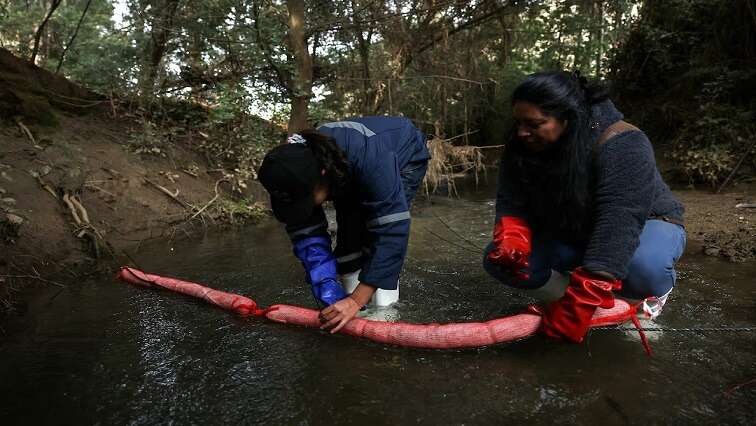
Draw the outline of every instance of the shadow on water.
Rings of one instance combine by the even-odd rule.
[[[137,288],[103,277],[40,296],[17,325],[9,324],[0,344],[0,415],[3,424],[189,424],[259,423],[292,424],[359,423],[485,424],[521,421],[535,424],[604,422],[609,424],[708,423],[749,424],[752,420],[756,386],[743,385],[756,377],[755,332],[664,333],[651,343],[656,356],[647,358],[637,340],[619,331],[592,332],[585,345],[560,344],[538,337],[476,350],[448,351],[405,349],[252,319],[245,320],[184,296]],[[422,199],[415,205],[409,254],[401,281],[402,299],[397,311],[408,322],[440,322],[485,320],[521,311],[531,300],[507,290],[483,273],[480,252],[489,237],[493,212],[490,184],[462,200],[434,197],[432,203]],[[213,287],[250,296],[263,305],[278,303],[314,306],[283,230],[271,221],[261,226],[193,240],[142,247],[135,259],[147,271],[205,283]],[[663,327],[756,326],[756,296],[753,283],[756,264],[731,264],[698,255],[699,248],[690,246],[680,265],[679,285],[658,324]]]

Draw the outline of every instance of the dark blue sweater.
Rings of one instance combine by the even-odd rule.
[[[684,209],[681,203],[676,200],[657,169],[652,145],[643,131],[627,131],[614,136],[597,148],[591,165],[594,185],[592,194],[593,206],[592,225],[574,239],[585,245],[586,249],[582,265],[591,270],[608,272],[620,279],[626,278],[628,264],[639,244],[639,236],[648,218],[662,216],[682,221]],[[530,215],[525,191],[509,179],[502,169],[499,178],[499,189],[497,193],[496,216],[517,216],[527,219]],[[594,145],[606,128],[624,117],[608,99],[592,107],[591,122],[597,124],[591,133]],[[560,212],[557,208],[549,210],[555,221]]]

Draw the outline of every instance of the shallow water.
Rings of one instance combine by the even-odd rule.
[[[561,344],[538,337],[476,350],[444,351],[389,347],[356,338],[239,317],[181,295],[138,288],[105,277],[39,291],[23,317],[5,324],[0,343],[0,417],[2,424],[248,424],[270,422],[277,424],[413,423],[428,424],[554,423],[659,424],[752,424],[756,383],[737,387],[756,378],[756,332],[665,332],[651,343],[655,356],[648,358],[638,342],[619,331],[593,331],[584,345]],[[419,200],[414,210],[410,250],[401,281],[402,300],[397,311],[405,322],[438,322],[484,320],[521,311],[531,299],[514,294],[487,276],[480,266],[481,251],[490,233],[493,208],[491,188],[468,192],[464,200]],[[278,303],[314,306],[283,230],[271,220],[258,227],[182,241],[165,242],[141,248],[133,257],[145,271],[201,282],[213,287],[250,296],[263,305]],[[698,255],[699,248],[691,246],[679,265],[679,283],[657,324],[663,327],[756,326],[756,265],[727,263]]]

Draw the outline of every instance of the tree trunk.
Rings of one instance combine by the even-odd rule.
[[[83,11],[81,16],[78,22],[74,32],[71,37],[69,41],[66,45],[62,53],[55,71],[56,74],[59,73],[66,54],[69,49],[73,44],[83,21],[91,4],[91,0],[88,0]]]
[[[150,104],[161,62],[166,51],[166,47],[169,40],[170,34],[173,29],[173,22],[180,0],[166,0],[162,8],[158,8],[155,12],[154,18],[150,26],[151,30],[150,39],[146,45],[145,52],[145,59],[140,79],[140,94],[141,100]]]
[[[596,78],[600,79],[602,71],[603,44],[604,42],[604,33],[603,29],[604,23],[604,9],[603,2],[598,1],[595,5],[597,14],[596,21],[598,22],[597,29],[597,38],[596,61]]]
[[[362,85],[362,99],[360,103],[360,112],[365,115],[373,113],[372,107],[375,103],[376,91],[373,86],[370,69],[370,46],[372,35],[372,28],[368,33],[367,39],[364,35],[364,30],[359,16],[353,16],[354,31],[357,42],[357,50],[360,58]],[[351,2],[353,14],[358,8],[358,3],[354,0]]]
[[[58,7],[61,4],[62,0],[52,0],[50,8],[44,19],[37,29],[35,33],[35,39],[30,60],[32,63],[36,63],[36,58],[38,53],[40,41],[42,35],[44,31],[46,26],[52,15]]]
[[[297,73],[292,80],[291,111],[288,127],[289,134],[309,127],[307,119],[309,102],[312,96],[313,66],[305,35],[305,9],[303,0],[287,0],[287,7],[289,14],[288,25],[289,29],[288,40],[293,54],[297,69]]]

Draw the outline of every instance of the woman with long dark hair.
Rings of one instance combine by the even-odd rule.
[[[683,207],[673,196],[657,170],[652,147],[646,135],[636,127],[626,123],[601,86],[591,84],[577,73],[561,72],[544,72],[530,75],[515,90],[512,97],[512,110],[515,123],[501,160],[493,240],[486,250],[483,267],[494,277],[512,287],[534,291],[535,296],[552,302],[543,310],[542,333],[579,342],[586,334],[591,317],[597,308],[614,306],[614,294],[631,299],[658,298],[658,307],[663,305],[675,284],[676,276],[674,266],[684,250]]]
[[[273,149],[265,157],[258,173],[259,179],[270,195],[273,214],[284,224],[293,244],[294,253],[305,269],[305,277],[317,302],[324,308],[320,315],[323,326],[336,333],[367,303],[383,308],[398,300],[398,277],[406,254],[410,225],[409,209],[427,168],[429,157],[425,136],[407,119],[399,117],[363,117],[350,120],[323,124],[316,130],[303,131],[288,138],[288,142]],[[337,245],[332,252],[327,220],[321,204],[330,199],[336,209]]]

